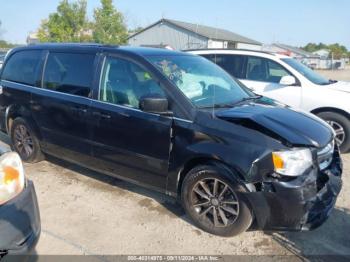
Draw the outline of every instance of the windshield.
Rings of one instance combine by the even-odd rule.
[[[320,85],[327,85],[332,83],[330,80],[320,75],[308,67],[296,60],[291,58],[282,58],[284,59],[280,59],[292,67],[304,76],[309,80],[315,84]]]
[[[182,56],[149,56],[148,60],[152,62],[172,83],[174,83],[191,102],[198,107],[203,108],[208,108],[233,105],[238,102],[246,99],[253,95],[243,88],[228,74],[218,66],[204,58],[197,56],[191,56],[186,55]]]

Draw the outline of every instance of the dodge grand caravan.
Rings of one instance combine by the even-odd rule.
[[[26,162],[37,162],[49,154],[128,181],[134,182],[179,198],[188,215],[198,227],[208,232],[223,236],[233,236],[250,229],[277,230],[308,230],[318,227],[326,220],[334,206],[341,187],[342,164],[334,134],[328,125],[310,114],[296,111],[265,97],[256,95],[235,80],[219,67],[204,58],[190,54],[158,49],[74,44],[48,44],[13,49],[6,59],[1,77],[1,95],[2,129],[10,135],[14,148]]]

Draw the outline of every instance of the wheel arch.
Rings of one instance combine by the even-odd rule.
[[[235,168],[228,165],[219,159],[216,159],[212,157],[208,156],[198,156],[192,158],[185,162],[185,163],[178,173],[177,186],[176,191],[177,189],[177,195],[179,196],[181,195],[181,191],[184,179],[188,175],[189,171],[196,167],[196,166],[205,165],[209,165],[214,166],[225,169],[226,170],[229,175],[230,173],[229,179],[233,180],[237,183],[241,185],[243,184],[241,182],[244,178]]]
[[[329,112],[337,113],[344,116],[345,117],[350,120],[350,113],[338,108],[332,107],[320,107],[322,108],[317,108],[311,111],[311,113],[315,114],[316,115],[320,113]]]
[[[5,119],[6,131],[9,136],[10,134],[11,127],[13,122],[16,118],[21,117],[28,121],[30,125],[34,128],[34,131],[37,135],[40,140],[42,139],[41,133],[39,128],[38,127],[31,114],[30,110],[23,106],[15,104],[14,104],[7,107],[6,112]]]

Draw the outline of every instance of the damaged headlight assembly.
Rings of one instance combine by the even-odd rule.
[[[301,175],[313,165],[313,159],[311,150],[307,148],[301,149],[294,149],[286,151],[280,151],[272,153],[272,159],[275,172],[280,175],[285,176],[292,177],[296,177]]]

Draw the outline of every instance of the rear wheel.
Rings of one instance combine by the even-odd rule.
[[[44,155],[42,153],[40,146],[39,140],[33,128],[29,122],[23,118],[19,117],[13,121],[11,126],[10,133],[12,144],[15,151],[19,154],[21,158],[24,162],[33,163],[38,162],[44,159]]]
[[[350,148],[350,119],[349,119],[342,115],[337,113],[331,112],[323,112],[318,114],[318,116],[327,122],[334,130],[336,134],[336,140],[341,152],[345,153],[349,152]]]
[[[182,204],[187,213],[198,227],[207,232],[217,235],[228,237],[237,235],[247,230],[252,222],[252,213],[243,196],[242,197],[243,188],[235,184],[224,175],[225,170],[214,166],[200,166],[191,170],[184,180],[182,188]]]

